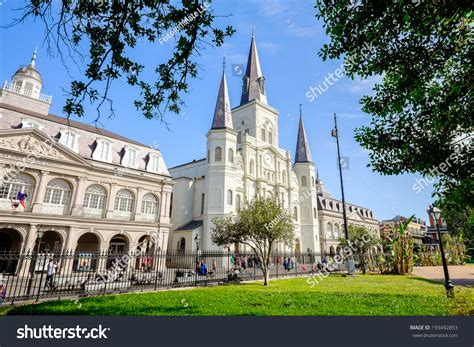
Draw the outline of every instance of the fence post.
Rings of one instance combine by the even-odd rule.
[[[155,256],[155,262],[157,269],[156,268],[155,279],[154,289],[155,291],[157,290],[157,286],[159,270],[160,261],[161,255],[161,251],[160,247],[158,247]]]

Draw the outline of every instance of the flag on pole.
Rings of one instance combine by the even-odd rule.
[[[28,194],[26,193],[18,192],[17,196],[17,200],[19,200],[19,203],[24,207],[22,208],[26,208],[26,199],[28,196]]]
[[[336,137],[337,137],[337,130],[335,129],[334,128],[331,132],[331,136]]]

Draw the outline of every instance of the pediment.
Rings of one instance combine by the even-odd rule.
[[[360,221],[365,221],[365,218],[361,215],[359,211],[355,211],[351,213],[348,216],[349,219]]]
[[[63,162],[68,162],[76,164],[90,166],[88,162],[70,149],[60,144],[39,130],[32,128],[22,129],[0,130],[0,149],[3,151],[8,151],[23,156],[29,156],[33,158],[38,158],[55,160]]]

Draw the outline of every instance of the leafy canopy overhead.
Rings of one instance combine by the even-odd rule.
[[[46,26],[46,39],[50,52],[57,52],[63,60],[80,58],[87,63],[82,79],[72,81],[63,111],[69,116],[74,115],[81,117],[84,113],[84,101],[89,101],[96,106],[98,121],[104,103],[109,106],[109,110],[113,115],[113,101],[108,94],[113,81],[122,77],[126,79],[127,83],[138,88],[141,97],[133,103],[146,118],[157,118],[165,122],[164,114],[167,110],[178,114],[183,104],[180,94],[188,91],[188,79],[198,75],[196,58],[204,47],[203,44],[221,46],[225,37],[232,35],[235,30],[229,26],[224,29],[214,27],[215,16],[210,1],[196,0],[171,1],[167,0],[64,0],[60,1],[44,0],[29,0],[21,10],[23,15],[10,25],[21,23],[30,17],[40,18]],[[148,81],[141,75],[145,67],[133,51],[143,42],[163,46],[163,54],[156,57],[157,64],[154,68],[154,80]],[[166,59],[167,45],[172,47],[171,57]],[[88,54],[84,53],[88,47]]]
[[[435,189],[442,199],[454,199],[458,205],[473,205],[473,161],[472,144],[473,120],[472,114],[473,104],[472,88],[474,75],[473,53],[473,14],[474,2],[466,0],[452,0],[436,1],[430,0],[348,1],[317,0],[318,18],[323,19],[326,31],[331,41],[319,51],[323,59],[334,59],[342,57],[351,61],[346,70],[347,75],[353,78],[359,77],[382,76],[383,82],[375,86],[373,95],[362,97],[363,111],[372,115],[371,126],[364,126],[356,130],[356,139],[362,146],[370,151],[370,164],[377,171],[383,174],[419,173],[425,176],[440,177]],[[368,53],[366,47],[371,47]]]

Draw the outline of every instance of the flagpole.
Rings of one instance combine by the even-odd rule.
[[[333,131],[333,135],[336,139],[337,146],[338,162],[341,189],[342,199],[343,213],[344,227],[345,237],[347,241],[348,239],[348,227],[346,209],[345,198],[343,180],[341,163],[340,152],[339,140],[337,124],[336,113],[334,113],[334,117],[335,131]]]

